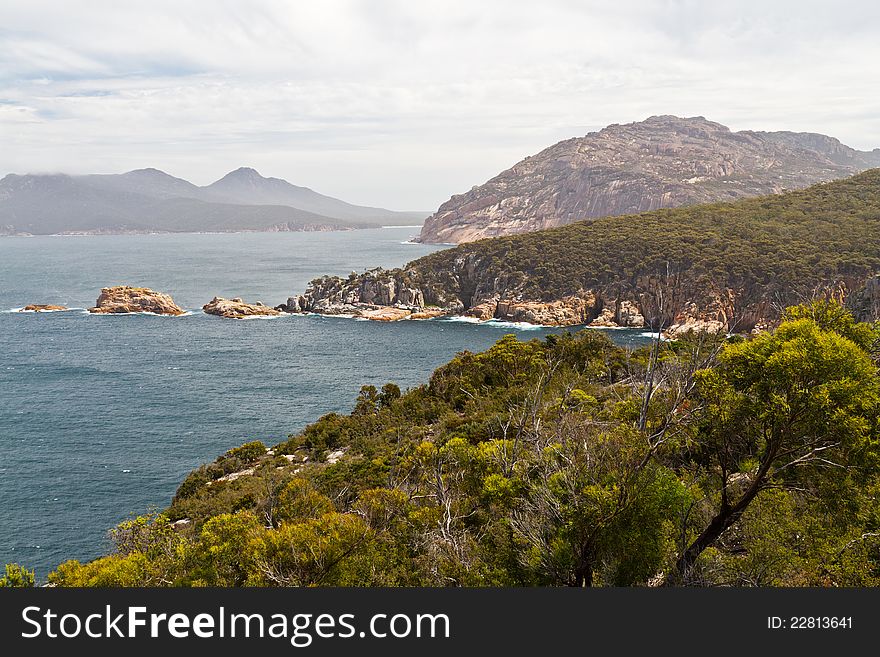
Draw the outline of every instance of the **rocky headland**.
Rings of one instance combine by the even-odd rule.
[[[612,328],[644,328],[674,338],[689,332],[755,333],[777,325],[783,308],[811,299],[831,299],[847,303],[861,320],[877,320],[880,312],[880,169],[843,180],[781,195],[721,204],[657,211],[634,216],[608,218],[525,234],[477,242],[425,256],[397,270],[374,269],[345,278],[326,276],[313,280],[303,294],[289,298],[282,310],[389,319],[447,315],[555,326],[588,326]]]
[[[243,319],[257,317],[269,317],[282,315],[282,311],[276,309],[265,305],[259,301],[253,304],[247,303],[240,298],[227,299],[220,297],[214,297],[212,300],[203,306],[203,311],[207,314],[233,319]]]
[[[88,309],[90,313],[99,314],[152,313],[152,314],[177,316],[185,314],[184,310],[176,304],[170,295],[142,287],[121,286],[103,287],[94,307]]]
[[[395,321],[405,319],[428,319],[449,313],[448,309],[426,303],[422,290],[414,286],[400,270],[387,270],[376,268],[359,275],[353,272],[347,279],[325,276],[311,282],[304,294],[291,297],[277,309],[292,313],[312,313],[341,316],[381,321]]]
[[[292,313],[312,313],[387,321],[454,316],[547,326],[587,326],[597,328],[642,328],[663,333],[665,338],[676,339],[690,332],[756,333],[775,326],[785,305],[773,301],[771,294],[764,295],[756,288],[740,289],[724,288],[685,281],[678,277],[645,276],[640,278],[629,292],[624,292],[615,284],[589,289],[554,300],[529,299],[514,288],[498,287],[478,275],[479,267],[469,266],[467,259],[458,262],[451,273],[460,287],[473,289],[474,293],[467,302],[440,293],[433,283],[427,282],[422,286],[414,281],[416,272],[412,270],[372,270],[354,278],[324,277],[311,283],[303,295],[292,297],[278,309]],[[846,302],[863,322],[880,318],[880,275],[865,283],[857,277],[815,287],[808,296]],[[372,293],[378,285],[389,293],[381,304]],[[404,304],[398,291],[403,291]]]

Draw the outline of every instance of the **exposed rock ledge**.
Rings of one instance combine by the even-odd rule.
[[[208,314],[214,315],[226,318],[238,319],[242,319],[250,317],[269,316],[278,316],[283,313],[276,309],[266,306],[262,302],[258,302],[251,304],[243,302],[241,298],[228,299],[220,297],[214,297],[211,301],[203,306],[203,311]]]
[[[171,296],[148,288],[125,286],[115,286],[102,289],[101,293],[96,302],[96,306],[89,309],[89,313],[102,314],[114,314],[147,312],[162,315],[181,315],[186,312],[174,302]]]
[[[327,315],[342,315],[377,321],[389,321],[427,319],[452,313],[451,308],[427,304],[422,290],[410,285],[399,270],[389,271],[377,267],[360,275],[353,273],[346,279],[328,276],[312,281],[304,294],[288,298],[287,303],[276,308],[291,313],[306,313],[310,312]],[[460,304],[453,310],[461,310]]]
[[[866,281],[863,287],[852,294],[847,300],[847,304],[857,320],[860,321],[871,322],[880,321],[880,274],[877,274]]]
[[[464,311],[463,315],[483,320],[499,319],[507,321],[553,326],[564,326],[587,325],[594,327],[619,328],[642,328],[645,324],[645,319],[636,306],[630,301],[622,301],[606,306],[592,292],[586,292],[581,295],[568,296],[559,300],[547,301],[491,299],[478,304]]]
[[[449,315],[472,317],[483,321],[498,320],[553,326],[586,326],[612,328],[642,328],[661,329],[665,338],[676,339],[690,332],[758,333],[778,324],[783,305],[758,285],[737,290],[717,285],[711,280],[641,274],[625,284],[607,285],[577,292],[555,300],[537,300],[523,295],[521,281],[485,276],[485,269],[472,253],[455,260],[453,269],[439,274],[413,267],[392,270],[374,269],[359,275],[352,273],[347,279],[325,276],[311,282],[304,294],[291,297],[279,308],[288,312],[309,312],[390,320]],[[862,277],[844,278],[822,284],[803,291],[813,297],[846,301],[859,319],[870,321],[880,314],[880,274],[867,280]]]
[[[19,312],[48,312],[65,311],[69,309],[66,306],[49,304],[30,304],[19,310]]]

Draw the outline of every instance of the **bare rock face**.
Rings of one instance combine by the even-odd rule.
[[[663,336],[667,339],[673,340],[678,339],[689,333],[707,333],[716,334],[726,330],[725,324],[718,320],[709,320],[690,317],[685,317],[681,323],[674,324],[662,331]]]
[[[527,158],[483,184],[448,200],[424,223],[419,240],[426,243],[459,243],[553,227],[587,219],[702,203],[733,200],[746,197],[773,194],[847,176],[880,165],[880,150],[864,152],[851,149],[833,138],[813,133],[732,131],[702,117],[655,116],[641,122],[609,126],[600,131],[561,142]]]
[[[30,304],[19,310],[19,312],[50,312],[65,311],[69,309],[63,305],[41,304]]]
[[[640,328],[645,326],[645,319],[637,305],[633,302],[628,300],[624,300],[616,305],[616,310],[614,316],[614,321],[617,326],[631,328]]]
[[[280,308],[291,313],[315,313],[327,315],[342,315],[378,321],[395,321],[403,319],[429,319],[464,309],[460,303],[454,300],[449,308],[441,297],[432,300],[431,304],[426,303],[426,295],[432,295],[432,289],[424,290],[410,281],[408,275],[402,270],[387,270],[376,268],[359,275],[353,272],[347,279],[331,276],[324,276],[311,282],[304,294],[289,297],[286,304]]]
[[[442,277],[449,290],[438,289],[437,278],[430,278],[416,266],[401,270],[376,270],[344,279],[336,277],[323,277],[312,282],[304,294],[289,299],[285,309],[290,312],[311,312],[376,320],[421,319],[445,315],[461,315],[483,321],[496,320],[552,326],[590,326],[598,328],[648,328],[654,331],[661,330],[667,339],[677,339],[690,332],[756,333],[778,325],[781,306],[761,285],[733,288],[718,285],[714,280],[697,277],[638,275],[625,290],[613,283],[554,299],[531,299],[522,292],[522,282],[486,273],[490,270],[472,253],[454,259],[451,269],[443,270]],[[810,291],[812,297],[847,302],[858,318],[867,322],[880,317],[880,278],[879,274],[866,283],[862,276],[817,286]],[[431,306],[407,306],[399,302],[399,290],[407,290],[418,303],[430,298]],[[377,299],[376,290],[389,290],[377,298],[393,301],[392,305],[367,303],[365,299]],[[374,279],[380,275],[385,282],[377,286]],[[457,290],[461,298],[455,298],[450,290]]]
[[[211,301],[203,306],[203,310],[205,313],[231,319],[242,319],[250,317],[269,316],[278,316],[284,313],[274,308],[266,306],[260,302],[252,304],[243,302],[241,298],[228,299],[219,297],[214,297]]]
[[[532,324],[555,326],[577,325],[587,323],[594,312],[596,299],[577,296],[570,296],[559,300],[549,301],[531,301],[527,300],[513,301],[499,301],[496,308],[496,318],[514,322],[524,322]]]
[[[613,328],[618,326],[614,319],[614,312],[609,308],[604,308],[599,315],[589,323],[589,326],[594,327]]]
[[[171,296],[148,288],[125,286],[115,286],[102,289],[101,293],[96,302],[96,306],[89,309],[89,313],[100,314],[111,314],[147,312],[162,315],[181,315],[186,312],[174,302]]]
[[[871,322],[880,321],[880,274],[877,274],[866,281],[864,286],[852,294],[847,300],[847,305],[855,317],[858,321]]]

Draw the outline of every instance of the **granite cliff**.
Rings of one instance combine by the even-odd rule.
[[[568,224],[579,220],[779,193],[845,177],[880,165],[880,149],[865,153],[848,147],[831,137],[814,133],[731,131],[723,125],[698,117],[655,116],[641,122],[610,126],[582,137],[565,140],[527,158],[483,184],[448,200],[425,222],[418,240],[428,243],[461,243],[486,238],[534,231]]]

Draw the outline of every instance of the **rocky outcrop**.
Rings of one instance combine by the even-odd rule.
[[[446,291],[439,294],[436,275],[422,270],[420,260],[401,270],[373,270],[347,278],[323,277],[314,281],[303,295],[291,297],[282,309],[292,312],[311,312],[386,321],[435,317],[442,315],[460,315],[484,321],[496,320],[551,326],[571,326],[586,325],[598,328],[643,328],[662,332],[667,339],[677,339],[690,332],[729,333],[748,334],[762,331],[777,325],[784,302],[758,285],[738,288],[720,287],[710,279],[655,275],[637,276],[630,285],[609,284],[551,300],[529,298],[522,293],[523,281],[487,275],[477,255],[470,253],[454,260],[452,270],[443,274]],[[865,283],[861,278],[846,278],[798,292],[796,297],[846,300],[861,319],[877,319],[880,302],[880,275]],[[425,298],[445,300],[443,306],[424,306]],[[399,303],[401,289],[410,305]],[[460,297],[453,300],[450,290],[458,290]]]
[[[516,164],[491,180],[447,201],[425,222],[418,240],[428,243],[459,243],[553,227],[586,219],[777,193],[847,176],[880,165],[880,150],[864,152],[851,149],[833,138],[812,133],[731,131],[726,127],[699,117],[654,116],[644,121],[623,125],[612,125],[600,131],[561,142]]]
[[[394,321],[402,319],[427,319],[462,310],[461,304],[457,302],[438,304],[437,301],[446,301],[445,297],[438,295],[433,288],[422,289],[414,285],[403,270],[387,270],[376,268],[359,275],[353,272],[347,279],[325,276],[311,282],[304,294],[288,298],[287,303],[279,308],[292,313],[315,313],[329,315],[343,315],[378,321]]]
[[[220,297],[214,297],[211,301],[203,306],[203,311],[207,314],[215,315],[221,317],[233,319],[243,319],[253,317],[264,317],[279,316],[283,314],[280,310],[265,305],[259,301],[253,304],[246,303],[240,298],[227,299]]]
[[[880,274],[877,274],[867,280],[862,288],[853,293],[847,300],[847,305],[858,321],[871,322],[880,321]]]
[[[63,305],[43,304],[30,304],[19,310],[19,312],[50,312],[65,311],[69,309]]]
[[[160,293],[148,288],[125,286],[115,286],[103,288],[96,302],[96,306],[89,309],[90,313],[98,314],[151,313],[161,315],[181,315],[186,312],[176,304],[168,294]]]
[[[512,298],[485,301],[476,305],[464,312],[464,315],[484,320],[493,319],[514,322],[521,322],[539,325],[556,326],[571,326],[589,323],[597,317],[597,302],[595,296],[586,292],[583,296],[569,296],[559,300],[549,301],[541,301]]]

